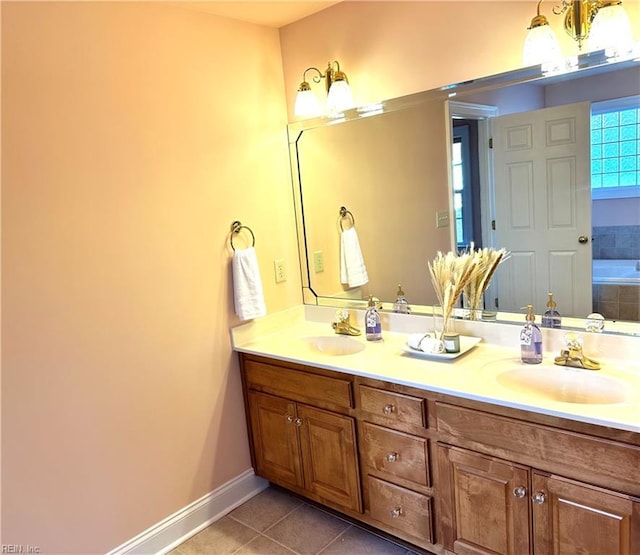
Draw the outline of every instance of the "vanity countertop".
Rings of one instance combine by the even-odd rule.
[[[236,351],[372,378],[459,397],[640,433],[640,365],[636,360],[609,358],[598,358],[603,367],[597,372],[552,365],[556,353],[545,352],[543,363],[539,367],[542,372],[564,372],[584,373],[587,379],[622,381],[626,385],[623,402],[596,403],[560,402],[527,388],[502,385],[498,378],[507,369],[533,371],[538,365],[521,364],[518,343],[508,346],[483,340],[467,352],[453,359],[438,360],[406,352],[407,331],[384,331],[382,342],[367,341],[363,335],[351,338],[364,344],[363,350],[352,354],[340,355],[326,354],[310,346],[310,338],[347,336],[336,336],[327,321],[320,322],[287,316],[273,319],[267,324],[245,324],[231,330],[233,346]]]

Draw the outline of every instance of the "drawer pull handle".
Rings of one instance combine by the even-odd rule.
[[[394,507],[390,512],[391,517],[393,518],[397,518],[403,515],[403,512],[402,507]]]
[[[392,404],[386,404],[384,407],[382,412],[386,415],[393,414],[391,413],[395,412],[395,406]]]
[[[294,423],[296,426],[300,427],[302,425],[303,421],[303,419],[298,417],[299,418],[295,418]]]
[[[519,487],[514,488],[513,493],[514,497],[520,499],[525,497],[527,493],[527,489],[523,486],[519,486]]]
[[[540,505],[545,503],[546,499],[546,496],[544,492],[536,492],[532,497],[533,503]]]
[[[400,454],[396,452],[391,452],[386,455],[386,460],[389,462],[395,462],[399,460],[400,456]]]

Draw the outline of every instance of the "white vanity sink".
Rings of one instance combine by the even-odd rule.
[[[312,350],[326,355],[335,356],[340,356],[358,353],[365,349],[365,345],[364,341],[356,339],[354,337],[343,335],[335,335],[331,336],[327,336],[307,337],[302,339]]]
[[[630,385],[622,380],[593,371],[553,365],[526,365],[512,362],[509,367],[496,373],[496,381],[502,386],[516,393],[531,395],[553,401],[568,403],[589,404],[616,404],[630,401],[629,395]],[[504,361],[500,364],[506,365]]]

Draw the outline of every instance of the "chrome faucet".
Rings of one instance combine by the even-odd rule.
[[[582,341],[580,337],[573,333],[565,334],[565,348],[561,350],[560,356],[554,358],[554,362],[556,365],[582,368],[590,370],[600,370],[600,363],[584,355]]]
[[[332,326],[336,334],[356,336],[361,334],[361,331],[357,328],[351,325],[350,320],[350,315],[348,311],[344,309],[339,309],[336,314],[336,320],[332,322]]]

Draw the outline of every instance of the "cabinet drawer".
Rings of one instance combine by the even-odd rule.
[[[367,386],[359,385],[360,403],[362,410],[391,420],[420,426],[424,426],[424,403],[422,399],[402,394],[374,388]]]
[[[432,543],[431,508],[431,498],[429,497],[378,479],[374,477],[368,476],[370,514],[372,518],[390,527],[394,528],[412,536]]]
[[[366,465],[378,471],[386,473],[390,476],[396,476],[424,486],[429,486],[427,440],[404,433],[368,423],[363,423],[362,428],[361,454]]]
[[[334,407],[353,408],[352,384],[349,380],[324,376],[267,364],[250,360],[246,360],[244,366],[247,387],[293,400],[323,407]]]
[[[535,466],[541,469],[556,472],[570,472],[572,477],[594,482],[607,487],[615,487],[634,495],[640,495],[640,488],[637,477],[640,466],[640,448],[617,442],[495,415],[437,402],[437,430],[452,436],[450,440],[477,451]]]

